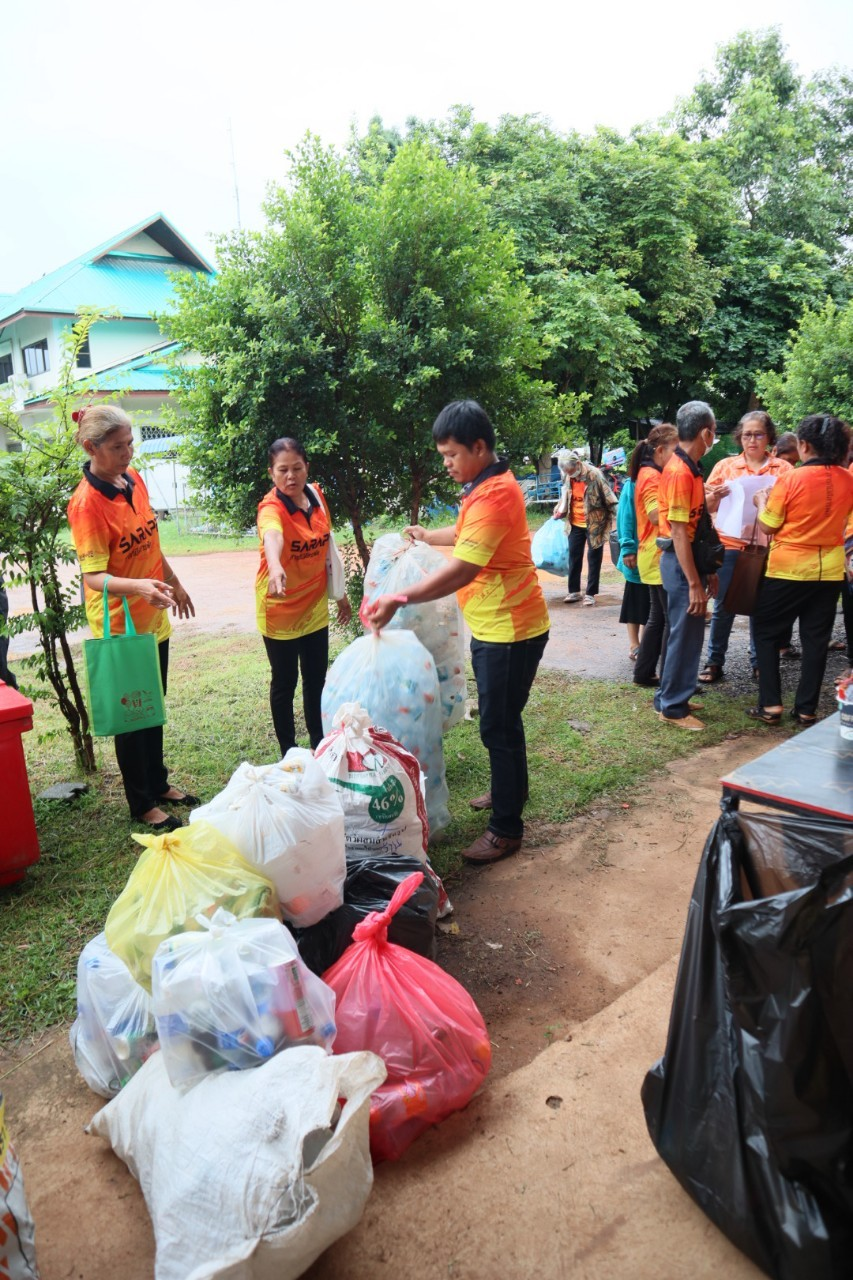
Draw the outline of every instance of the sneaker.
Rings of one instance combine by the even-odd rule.
[[[705,725],[692,714],[679,718],[668,718],[662,712],[658,712],[659,718],[663,723],[687,730],[695,732],[704,730]]]
[[[564,599],[564,603],[576,603],[582,599],[581,592],[572,592],[567,595]]]
[[[583,606],[586,607],[595,606],[595,597],[587,594],[583,598]]]

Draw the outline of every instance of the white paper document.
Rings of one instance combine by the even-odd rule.
[[[718,509],[714,516],[714,522],[718,533],[749,542],[756,532],[756,540],[763,542],[767,541],[767,534],[759,528],[755,530],[757,511],[754,501],[755,494],[762,490],[772,488],[776,478],[772,473],[761,475],[750,475],[727,481],[729,492],[721,501]]]

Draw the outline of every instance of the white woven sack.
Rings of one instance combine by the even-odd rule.
[[[183,1095],[171,1086],[160,1054],[155,1054],[114,1100],[96,1114],[86,1131],[105,1138],[139,1181],[151,1216],[156,1240],[155,1280],[296,1280],[326,1248],[358,1223],[372,1185],[368,1127],[371,1094],[387,1074],[382,1059],[367,1051],[329,1057],[319,1047],[288,1048],[254,1071],[217,1072]],[[341,1111],[337,1099],[347,1099]]]
[[[313,925],[342,904],[346,866],[343,816],[337,796],[309,751],[293,747],[278,764],[256,766],[243,762],[235,772],[226,787],[211,802],[191,812],[190,822],[206,820],[236,845],[243,857],[273,882],[286,920],[298,928]]]
[[[423,774],[415,757],[385,731],[372,726],[368,712],[358,703],[348,702],[339,707],[333,718],[333,729],[316,748],[315,759],[336,792],[344,814],[346,851],[349,856],[382,855],[396,854],[414,857],[425,863],[428,838],[428,822],[424,797]]]

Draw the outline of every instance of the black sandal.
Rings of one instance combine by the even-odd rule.
[[[710,685],[725,679],[725,675],[722,666],[714,664],[707,664],[698,677],[699,684]]]
[[[161,796],[159,799],[161,804],[182,805],[189,808],[198,806],[202,803],[199,798],[187,793],[185,793],[178,797]]]
[[[810,727],[817,723],[818,718],[817,715],[809,715],[793,710],[790,713],[793,720],[802,727]]]
[[[751,707],[746,710],[746,714],[749,718],[768,725],[780,725],[782,717],[781,712],[777,713],[772,713],[768,712],[762,707]]]

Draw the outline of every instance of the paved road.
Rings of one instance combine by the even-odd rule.
[[[601,593],[594,608],[565,604],[566,581],[544,573],[539,574],[552,619],[551,637],[545,656],[544,665],[589,678],[629,680],[631,675],[626,628],[618,623],[623,580],[612,565],[606,549]],[[174,623],[178,639],[182,632],[256,634],[254,607],[254,580],[259,555],[254,549],[169,557],[171,563],[194,600],[196,619]],[[721,688],[738,696],[755,690],[748,657],[746,619],[736,619],[726,666],[727,679]],[[9,591],[11,613],[22,612],[29,607],[25,588],[14,588]],[[14,638],[11,647],[12,660],[32,651],[34,644],[31,634]],[[844,654],[831,654],[828,675],[835,675],[845,664]],[[844,632],[839,612],[835,635],[840,639]],[[793,676],[797,665],[787,664],[786,668]],[[84,639],[87,633],[81,630],[73,639]]]

